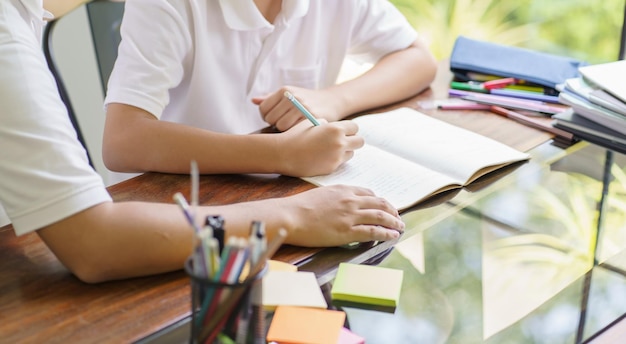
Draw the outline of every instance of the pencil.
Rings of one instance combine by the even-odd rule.
[[[573,134],[563,130],[554,127],[545,123],[533,119],[511,110],[509,110],[499,106],[491,106],[490,110],[491,112],[514,120],[520,123],[534,128],[540,130],[548,132],[555,135],[559,138],[569,141],[573,141]]]
[[[289,99],[300,112],[308,119],[309,119],[314,126],[319,126],[320,124],[316,118],[288,91],[285,91],[284,96]]]
[[[452,103],[448,103],[446,104],[440,104],[436,107],[440,110],[490,110],[490,105],[483,104],[469,103],[458,103],[454,104]]]
[[[183,193],[178,192],[174,194],[173,198],[182,211],[186,219],[189,224],[194,230],[197,233],[201,232],[199,226],[195,223],[195,219],[187,202],[182,194]]]
[[[193,160],[191,162],[191,207],[195,214],[195,209],[198,205],[199,191],[199,173],[197,161]]]

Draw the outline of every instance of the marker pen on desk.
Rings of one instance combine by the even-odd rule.
[[[466,82],[462,82],[452,81],[449,86],[453,89],[475,92],[486,93],[490,92],[486,89],[481,86],[483,85],[478,84],[474,84]]]
[[[320,124],[316,118],[289,92],[287,90],[284,94],[285,97],[289,99],[304,116],[311,121],[311,123],[315,126],[319,126]]]
[[[501,95],[491,94],[483,94],[454,89],[449,89],[447,94],[451,97],[460,97],[471,101],[480,102],[479,100],[486,101],[496,101],[500,103],[491,105],[508,106],[518,105],[517,109],[542,112],[554,114],[565,110],[559,107],[547,104],[540,100],[524,99]],[[503,91],[502,89],[497,91]]]
[[[549,114],[555,114],[564,111],[563,108],[547,105],[533,100],[519,99],[508,97],[485,94],[475,94],[460,97],[463,99],[485,104],[493,105],[520,110],[526,110],[539,112]]]
[[[198,267],[202,267],[203,271],[199,272],[195,271],[197,276],[202,276],[205,278],[213,278],[216,271],[212,256],[211,248],[209,244],[212,238],[212,234],[208,231],[203,231],[198,234],[197,238],[198,242],[195,250],[194,271]]]
[[[265,235],[265,226],[263,222],[259,221],[253,221],[251,225],[249,241],[252,254],[251,255],[251,263],[255,264],[267,248],[267,241]]]
[[[525,99],[540,101],[554,103],[559,103],[557,96],[546,95],[534,92],[514,90],[500,89],[492,89],[489,94]]]
[[[262,304],[262,286],[257,283],[251,285],[250,296],[244,299],[242,309],[244,310],[239,314],[236,337],[236,343],[246,343],[250,330],[255,343],[257,338],[263,339],[263,336],[257,336],[256,332],[257,328],[256,320],[262,312],[259,311]],[[260,231],[264,232],[264,223],[260,221],[252,221],[248,241],[248,248],[250,252],[249,259],[250,267],[256,264],[260,258],[263,252],[261,239],[256,233]],[[250,319],[255,319],[255,325],[252,330],[249,327]],[[262,326],[264,326],[264,322],[263,320]]]
[[[486,89],[489,90],[504,88],[505,87],[512,84],[515,84],[516,82],[515,78],[501,78],[503,79],[499,79],[491,80],[483,82],[482,86]]]
[[[225,239],[224,218],[220,215],[208,215],[205,220],[205,227],[212,227],[212,234],[214,238],[218,241],[220,255],[222,254],[225,246]]]
[[[541,94],[548,94],[548,92],[543,87],[537,86],[522,85],[516,84],[512,84],[514,85],[508,85],[503,88],[504,89],[514,90],[523,91],[533,92]]]
[[[264,339],[265,325],[265,315],[262,310],[262,284],[258,283],[253,284],[250,297],[252,301],[251,316],[255,324],[253,331],[253,344],[260,344],[265,343]],[[264,223],[260,221],[253,221],[251,227],[250,240],[254,243],[253,254],[250,261],[252,265],[256,265],[259,261],[267,249],[267,243],[265,227]]]
[[[436,107],[440,110],[490,110],[490,105],[483,104],[471,103],[467,102],[469,103],[448,103],[440,104]]]

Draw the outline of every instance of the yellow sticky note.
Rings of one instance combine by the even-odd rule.
[[[403,277],[403,271],[394,269],[375,266],[346,263],[340,263],[331,291],[332,300],[343,301],[389,307],[396,307],[399,300]]]
[[[318,283],[314,272],[292,271],[277,271],[271,270],[263,277],[262,284],[262,300],[264,308],[269,311],[273,311],[278,305],[296,306],[309,307],[325,309],[328,307]]]
[[[274,260],[270,260],[268,261],[269,267],[269,271],[298,271],[298,269],[296,265],[290,263]]]
[[[297,266],[292,264],[280,261],[272,260],[268,260],[268,271],[296,271],[298,270]],[[241,272],[239,280],[242,281],[247,277],[249,270],[249,264],[245,264]]]

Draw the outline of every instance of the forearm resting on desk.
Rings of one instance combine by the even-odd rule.
[[[156,274],[181,269],[192,248],[193,232],[178,207],[173,204],[130,202],[115,203],[108,202],[97,205],[39,230],[39,235],[61,262],[81,280],[90,283]],[[389,240],[397,238],[404,225],[397,213],[386,201],[372,195],[369,191],[350,187],[339,186],[318,188],[288,197],[220,206],[198,207],[197,212],[198,221],[209,215],[220,215],[224,217],[227,236],[248,236],[252,220],[264,221],[270,239],[283,227],[289,232],[286,242],[290,244],[316,247],[341,245],[356,241]]]
[[[310,89],[287,85],[269,95],[253,97],[252,101],[259,106],[259,111],[266,122],[282,131],[288,130],[304,118],[300,112],[284,98],[284,93],[288,92],[294,95],[313,116],[332,122],[340,120],[356,113],[394,103],[417,94],[427,88],[434,79],[437,67],[434,59],[422,41],[418,40],[406,48],[389,54],[380,59],[369,71],[354,79],[323,89]]]
[[[424,43],[418,39],[408,48],[390,54],[384,57],[369,70],[361,76],[338,85],[330,89],[342,96],[344,107],[339,113],[341,118],[370,109],[394,103],[406,99],[423,91],[433,82],[437,69],[437,62]]]
[[[159,120],[154,116],[143,110],[129,105],[113,103],[108,105],[103,140],[103,159],[108,169],[120,172],[142,172],[189,173],[189,161],[196,160],[201,174],[232,173],[277,173],[296,177],[327,174],[352,157],[354,150],[363,146],[363,139],[356,135],[358,129],[356,125],[347,121],[331,123],[313,128],[310,123],[304,122],[284,133],[239,135],[214,132],[186,125]]]

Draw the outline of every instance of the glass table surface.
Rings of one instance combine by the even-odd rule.
[[[468,188],[403,214],[407,229],[399,241],[388,249],[368,249],[362,252],[375,252],[365,263],[404,271],[400,302],[393,312],[332,305],[329,295],[338,262],[319,253],[299,266],[299,270],[314,271],[331,308],[342,309],[346,314],[346,326],[370,344],[459,343],[588,343],[626,315],[626,165],[626,156],[583,142],[563,150],[547,142],[530,151],[530,161],[484,183],[478,182],[476,189]],[[184,319],[139,343],[186,343],[189,337],[189,319]]]
[[[358,308],[338,307],[347,313],[346,325],[355,333],[365,338],[367,343],[580,343],[588,341],[626,313],[626,157],[586,143],[579,143],[564,151],[546,143],[531,151],[532,160],[478,191],[463,190],[448,201],[402,215],[407,227],[401,240],[372,264],[403,270],[404,276],[399,305],[393,313]],[[322,286],[328,292],[332,285],[331,281]]]

